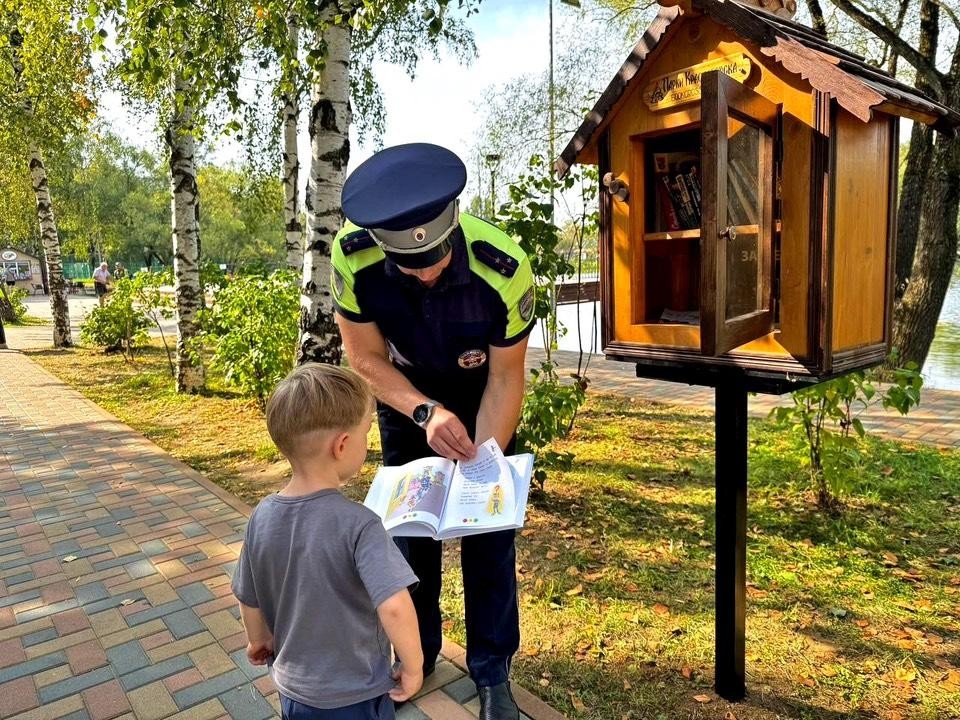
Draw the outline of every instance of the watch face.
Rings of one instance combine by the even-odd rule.
[[[416,423],[422,423],[426,421],[429,415],[429,408],[426,404],[421,404],[416,407],[413,414],[413,418]]]

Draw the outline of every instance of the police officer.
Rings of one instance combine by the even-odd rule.
[[[436,453],[457,461],[474,457],[476,445],[494,437],[508,455],[512,451],[523,395],[526,340],[533,325],[534,284],[529,261],[520,247],[496,226],[459,211],[457,198],[466,184],[466,167],[454,153],[435,145],[419,143],[390,147],[372,156],[351,174],[342,190],[342,209],[349,221],[334,241],[332,284],[338,323],[350,364],[370,382],[378,399],[378,417],[385,465],[397,465]],[[513,530],[464,537],[461,542],[468,667],[480,695],[481,720],[518,720],[519,714],[508,679],[512,657],[520,645]],[[413,594],[419,622],[427,676],[433,670],[442,640],[440,609],[441,543],[428,538],[397,538],[397,543],[421,581]]]

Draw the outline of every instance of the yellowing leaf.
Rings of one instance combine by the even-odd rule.
[[[552,550],[551,550],[546,553],[546,557],[548,560],[552,560],[556,559],[559,555],[558,551]]]
[[[568,596],[575,596],[583,593],[583,584],[579,584],[572,588],[568,590],[564,593]]]
[[[917,674],[915,669],[901,668],[896,668],[893,674],[895,679],[900,682],[911,683],[917,678]]]
[[[571,695],[570,697],[571,703],[577,712],[585,712],[587,709],[586,705],[583,702],[577,695]]]
[[[688,680],[692,678],[693,670],[689,665],[684,665],[681,669],[681,673],[684,678]]]
[[[693,698],[696,702],[704,704],[712,702],[712,697],[708,695],[704,694],[693,695]]]
[[[670,614],[670,609],[665,605],[661,603],[656,603],[652,608],[653,612],[659,615],[666,616]]]
[[[897,556],[891,552],[887,551],[882,554],[884,562],[883,564],[888,567],[893,567],[898,565],[899,560]]]
[[[580,574],[578,569],[574,566],[570,566],[566,569],[566,573],[571,576],[577,576]]]

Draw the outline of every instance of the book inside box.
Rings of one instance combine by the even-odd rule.
[[[702,202],[702,183],[699,129],[649,139],[644,143],[646,200],[643,245],[644,259],[644,322],[693,325],[699,325],[700,237]]]

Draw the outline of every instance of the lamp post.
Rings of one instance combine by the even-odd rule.
[[[486,162],[490,170],[490,209],[489,216],[491,220],[494,218],[496,209],[495,205],[496,201],[495,184],[495,178],[496,170],[501,159],[501,155],[497,153],[490,153],[485,156]]]

